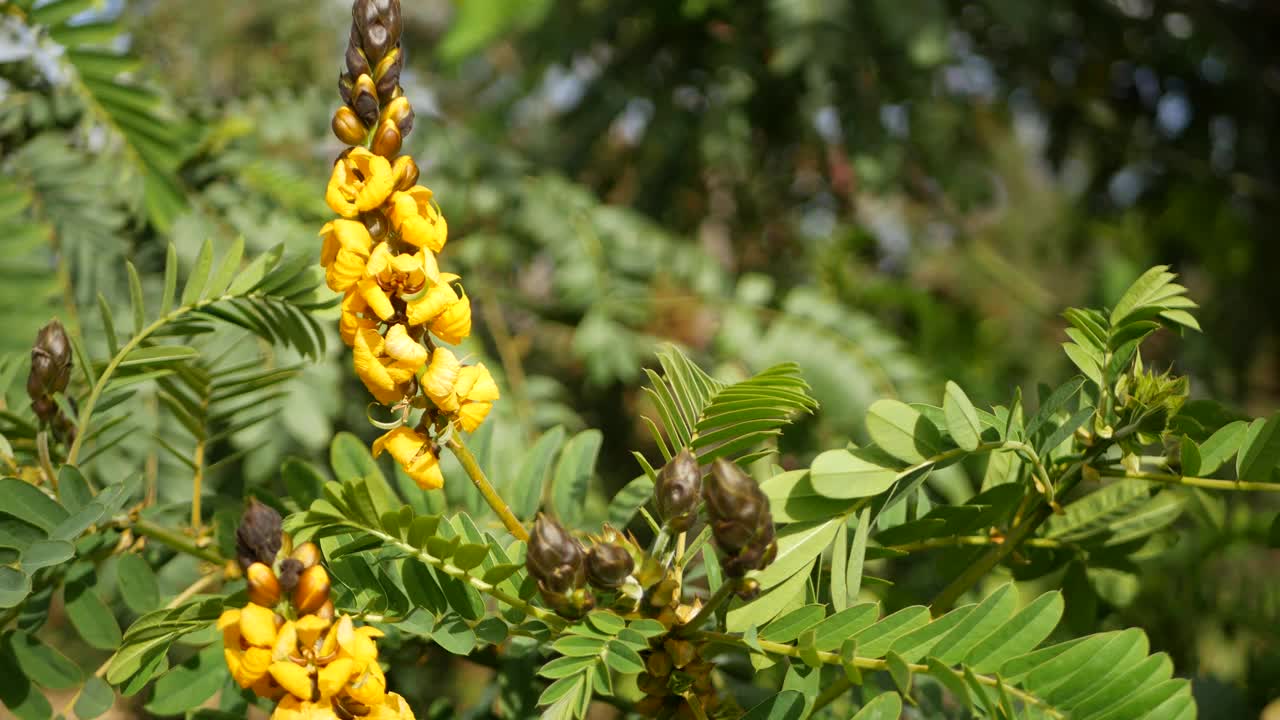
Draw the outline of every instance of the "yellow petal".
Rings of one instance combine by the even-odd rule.
[[[343,249],[337,252],[335,261],[326,268],[326,283],[328,287],[336,292],[344,292],[356,284],[365,273],[366,266],[364,257],[350,251]]]
[[[383,322],[389,320],[395,313],[390,297],[374,278],[367,278],[359,281],[356,286],[358,291],[369,307]]]
[[[273,661],[281,661],[286,659],[291,655],[296,655],[298,648],[298,635],[295,623],[287,620],[279,630],[272,648]]]
[[[328,698],[340,693],[354,672],[354,661],[349,658],[340,658],[333,661],[321,669],[318,676],[318,687],[322,698]]]
[[[385,337],[385,350],[387,355],[396,360],[414,364],[419,367],[426,363],[427,357],[427,351],[419,342],[409,337],[404,324],[395,324],[390,327]]]
[[[477,402],[491,402],[497,400],[500,396],[498,388],[487,368],[482,363],[474,366],[470,366],[460,369],[455,387],[455,391],[461,400]]]
[[[276,682],[293,696],[301,700],[310,700],[313,696],[313,684],[311,676],[306,669],[291,662],[273,662],[269,668],[269,672]]]
[[[422,380],[422,386],[425,393],[443,412],[454,412],[459,406],[453,389],[461,366],[453,352],[446,348],[438,347],[432,353],[431,360]]]
[[[339,716],[334,711],[331,703],[327,700],[317,703],[312,703],[298,699],[290,695],[281,700],[272,714],[270,720],[338,720]]]
[[[357,633],[349,616],[343,616],[338,625],[337,640],[343,654],[355,661],[357,667],[363,667],[377,659],[377,647],[373,640],[365,634]]]
[[[411,479],[422,489],[427,490],[441,488],[445,482],[439,465],[438,458],[434,453],[427,449],[410,462],[404,469]]]
[[[392,221],[404,241],[419,247],[424,247],[439,253],[447,241],[447,222],[432,201],[433,197],[432,191],[422,186],[416,186],[407,191],[393,194],[390,205]]]
[[[352,184],[355,180],[346,161],[341,160],[335,163],[326,191],[325,198],[330,208],[339,215],[345,218],[355,218],[360,212],[355,203],[355,194]]]
[[[300,648],[314,649],[315,645],[321,634],[330,627],[332,620],[315,615],[306,615],[295,622]]]
[[[449,284],[443,282],[428,289],[422,296],[407,303],[406,316],[411,325],[422,325],[432,321],[458,300],[457,294]]]
[[[403,399],[403,393],[382,363],[378,353],[374,352],[373,343],[379,352],[383,346],[382,338],[373,329],[365,329],[356,333],[353,345],[353,364],[357,374],[370,392],[382,404],[391,405]]]
[[[261,697],[273,700],[277,700],[286,695],[286,691],[267,673],[250,687],[250,690]]]
[[[333,221],[323,225],[319,233],[323,240],[320,264],[326,267],[330,265],[336,257],[338,251],[341,247],[336,237]]]
[[[406,701],[396,693],[387,693],[382,704],[372,707],[370,713],[362,720],[415,720],[414,714]]]
[[[362,675],[352,681],[348,689],[348,693],[351,697],[359,702],[369,706],[375,706],[383,703],[386,698],[386,684],[385,677],[380,667],[375,663],[371,663]]]
[[[491,409],[493,403],[487,402],[469,402],[461,405],[457,415],[457,421],[462,430],[469,433],[474,431],[483,421]]]
[[[469,298],[464,294],[446,307],[429,325],[431,332],[445,342],[454,345],[458,344],[470,334],[471,328],[471,312]]]
[[[240,620],[241,610],[237,608],[232,608],[224,610],[217,621],[216,626],[218,630],[224,630],[232,626],[238,626]]]
[[[273,610],[251,603],[243,609],[240,619],[240,629],[242,636],[250,645],[263,648],[270,648],[273,644],[277,635],[276,616]]]
[[[224,657],[227,661],[232,676],[242,688],[248,688],[266,675],[271,664],[271,651],[265,648],[252,647],[236,656],[234,663],[231,656],[232,652],[228,650],[224,651]]]

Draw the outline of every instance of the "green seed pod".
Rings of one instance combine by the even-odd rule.
[[[615,589],[621,586],[632,573],[635,567],[634,560],[628,551],[618,545],[610,543],[601,543],[592,547],[586,557],[586,577],[593,586],[603,589]]]
[[[671,529],[677,532],[687,531],[692,525],[696,515],[701,485],[701,470],[695,455],[687,447],[670,460],[661,470],[655,490],[655,500],[659,514]]]

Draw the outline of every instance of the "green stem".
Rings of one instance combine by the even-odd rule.
[[[1132,479],[1189,486],[1217,490],[1255,491],[1266,492],[1280,492],[1280,483],[1266,482],[1226,480],[1184,476],[1172,474],[1145,472],[1126,472],[1111,470],[1102,470],[1099,474],[1103,477],[1126,479]]]
[[[488,504],[500,518],[504,525],[517,539],[528,542],[529,534],[488,480],[474,456],[463,442],[458,434],[454,432],[448,442],[448,446],[460,463],[467,474]]]
[[[1061,713],[1055,710],[1038,697],[1006,684],[1001,683],[997,678],[985,675],[973,674],[978,683],[990,687],[1002,685],[1009,694],[1026,704],[1040,707],[1046,712],[1055,717],[1063,717]],[[752,649],[739,636],[718,632],[705,631],[692,634],[691,639],[695,641],[724,644],[751,651]],[[771,641],[757,639],[758,648],[766,653],[800,659],[803,655],[798,647]],[[853,657],[850,662],[860,670],[881,671],[888,671],[888,660],[857,657]],[[846,662],[836,653],[815,650],[811,655],[825,664],[843,666]],[[931,674],[931,668],[927,665],[908,663],[907,667],[914,673]]]
[[[568,623],[555,614],[501,590],[494,585],[472,575],[465,570],[432,555],[424,549],[420,549],[384,532],[367,527],[346,523],[351,526],[376,537],[448,575],[468,584],[480,592],[487,594],[501,602],[541,621],[556,630],[563,629]]]
[[[217,552],[209,548],[200,547],[191,539],[177,532],[143,519],[129,520],[125,519],[115,523],[120,529],[132,529],[136,534],[151,538],[173,549],[218,565],[225,565],[227,561]]]
[[[964,546],[986,546],[999,545],[1008,541],[1004,538],[981,535],[971,535],[936,538],[898,545],[885,546],[887,549],[900,552],[913,552],[933,549]],[[1030,538],[1024,543],[1031,547],[1058,549],[1072,548],[1069,544],[1047,538]]]

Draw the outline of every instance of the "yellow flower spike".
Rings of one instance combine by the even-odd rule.
[[[444,481],[437,457],[429,445],[426,437],[407,427],[400,426],[379,437],[373,444],[372,450],[375,458],[385,451],[391,454],[415,483],[422,489],[434,489],[442,487]],[[354,646],[363,644],[349,638],[346,644]],[[366,637],[367,642],[372,645],[372,640]],[[376,645],[373,653],[376,658]],[[342,644],[341,634],[338,641]]]
[[[251,603],[242,610],[239,623],[241,635],[250,645],[261,648],[271,648],[277,636],[276,616],[273,610]]]
[[[366,705],[375,706],[384,702],[386,697],[386,682],[385,677],[379,665],[375,662],[369,664],[364,673],[348,687],[348,694],[357,701]]]
[[[384,157],[379,156],[362,147],[355,147],[335,164],[326,192],[326,200],[332,211],[345,218],[354,218],[361,212],[366,212],[382,205],[394,189],[394,178],[390,162]]]
[[[394,193],[391,197],[390,206],[390,215],[392,222],[404,241],[418,247],[425,247],[436,253],[441,251],[447,240],[447,223],[433,202],[433,192],[424,186],[417,185],[406,191]]]
[[[432,354],[431,360],[422,379],[422,389],[439,409],[445,412],[455,412],[458,408],[458,402],[453,389],[461,366],[453,352],[446,348],[437,347]]]
[[[430,331],[444,342],[455,345],[459,343],[469,335],[471,330],[471,308],[469,299],[463,291],[461,297],[446,307],[442,313],[429,324]]]
[[[352,220],[338,219],[325,224],[319,233],[323,239],[321,263],[326,269],[326,282],[333,291],[343,292],[353,285],[366,273],[366,265],[371,255],[372,239],[367,229],[362,223]]]
[[[349,658],[338,658],[322,668],[318,675],[318,686],[321,698],[330,698],[340,693],[346,685],[355,671],[355,662]]]
[[[271,716],[271,720],[335,720],[339,719],[330,702],[311,703],[294,697],[291,695],[284,698],[277,706]],[[394,716],[385,716],[389,718]]]
[[[307,669],[291,662],[273,662],[269,668],[270,674],[278,684],[294,697],[303,700],[310,700],[313,696],[314,687],[312,678]]]
[[[384,339],[386,352],[388,356],[398,361],[415,364],[419,367],[427,362],[427,350],[420,343],[409,336],[404,325],[397,324],[390,327]]]
[[[314,650],[322,633],[330,627],[332,621],[314,614],[310,614],[302,617],[296,621],[295,625],[298,637],[299,647]]]

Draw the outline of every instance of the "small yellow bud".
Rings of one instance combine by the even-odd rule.
[[[362,74],[356,78],[350,94],[350,105],[361,120],[367,124],[373,124],[377,118],[379,105],[376,87],[370,75]]]
[[[380,117],[384,120],[390,119],[394,122],[404,136],[410,132],[413,126],[414,113],[407,97],[401,96],[391,100],[384,106]]]
[[[332,620],[336,615],[334,606],[332,600],[327,600],[320,608],[313,613],[317,617],[327,620]]]
[[[295,609],[299,614],[309,614],[317,611],[328,601],[331,586],[329,576],[322,566],[314,565],[303,572],[293,593],[292,602]]]
[[[292,551],[291,557],[301,563],[304,569],[309,568],[319,563],[320,559],[320,550],[316,544],[311,542],[307,542],[300,545]]]
[[[335,113],[332,119],[331,126],[334,133],[341,141],[349,145],[359,145],[363,143],[367,135],[367,129],[350,107],[342,106]]]
[[[246,571],[249,601],[257,605],[269,608],[273,607],[279,602],[281,595],[280,585],[272,569],[262,562],[253,562]]]
[[[393,177],[398,191],[406,191],[416,185],[419,178],[419,169],[411,156],[407,155],[403,155],[395,159],[392,166]],[[402,129],[402,135],[406,133]]]

